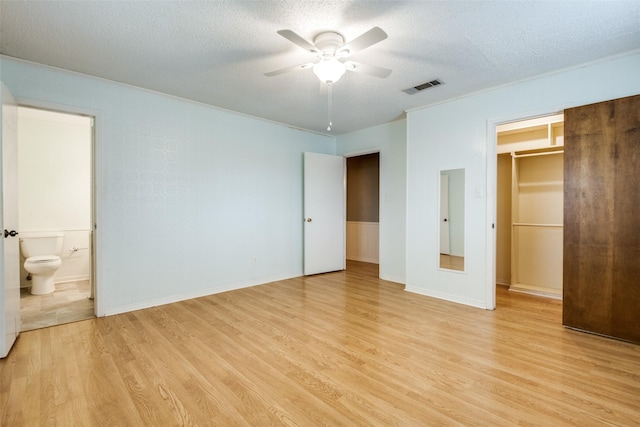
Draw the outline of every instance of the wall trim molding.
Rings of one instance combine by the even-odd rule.
[[[379,248],[380,244],[379,239],[379,222],[353,221],[346,221],[346,259],[371,263],[376,264],[380,264]]]
[[[41,228],[36,229],[34,228],[23,229],[19,229],[20,232],[28,233],[51,232],[90,232],[92,231],[90,227],[79,227],[75,228],[60,228],[62,229],[45,228],[41,229]]]

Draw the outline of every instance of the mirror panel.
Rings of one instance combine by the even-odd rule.
[[[464,271],[464,267],[465,239],[464,235],[465,213],[465,169],[440,170],[440,213],[439,222],[440,256],[439,265],[441,269],[447,269],[460,271]]]

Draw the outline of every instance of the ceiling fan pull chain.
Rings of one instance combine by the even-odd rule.
[[[327,131],[331,131],[332,123],[332,85],[333,84],[329,83],[327,84],[328,88],[328,124]]]

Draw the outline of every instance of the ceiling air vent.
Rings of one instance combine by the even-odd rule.
[[[419,92],[429,88],[443,84],[443,82],[438,79],[437,79],[430,81],[404,90],[402,90],[406,93],[412,95]]]

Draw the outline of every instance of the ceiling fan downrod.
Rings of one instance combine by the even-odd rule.
[[[327,131],[331,131],[332,125],[332,85],[331,83],[327,83],[328,89],[328,124]]]

